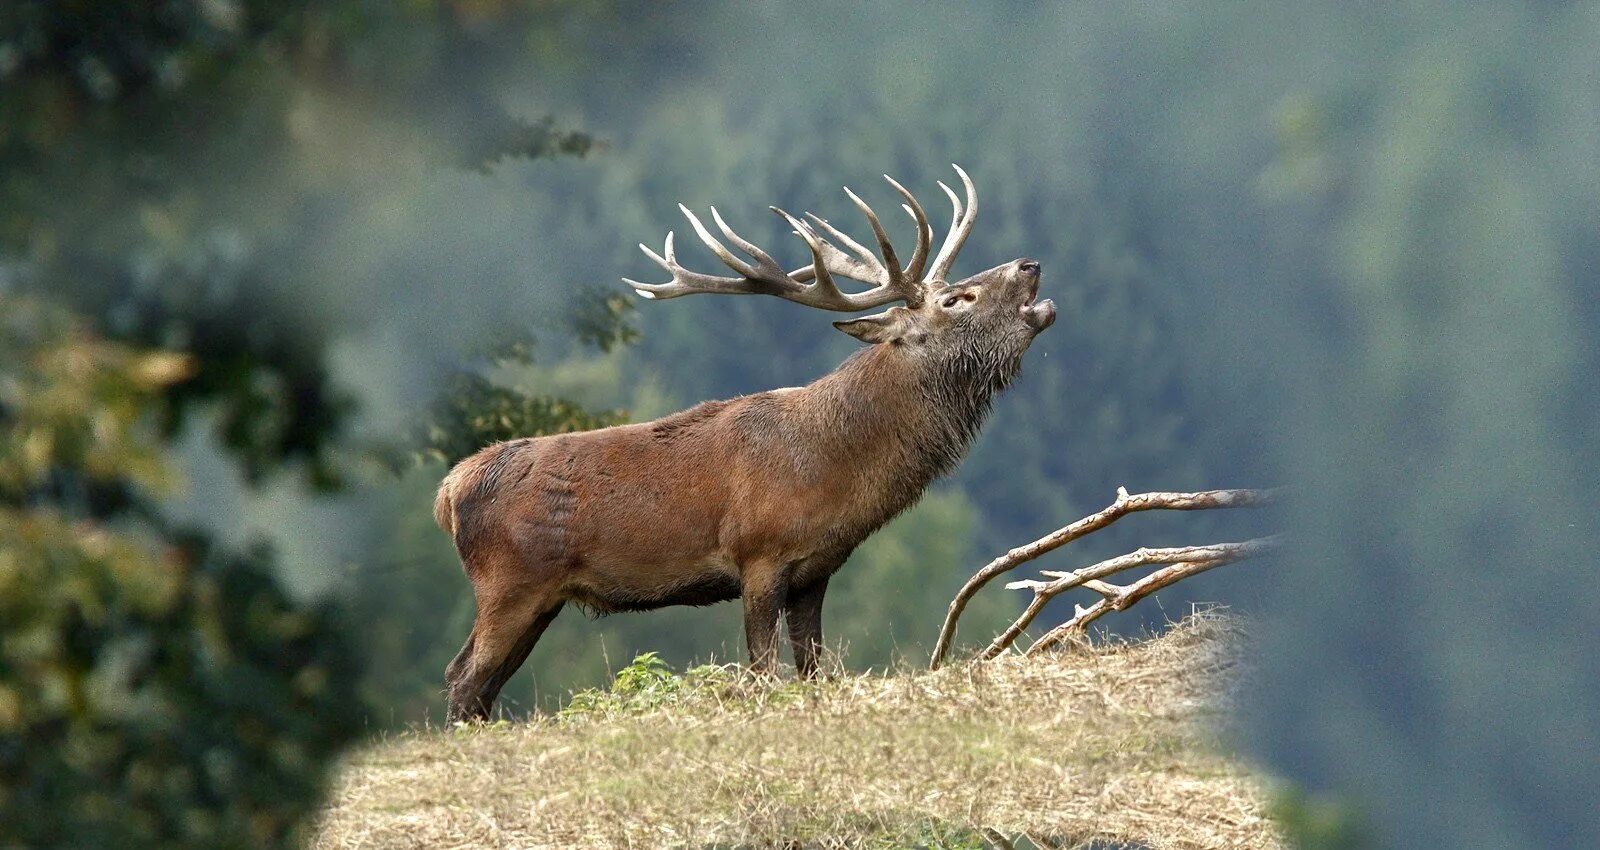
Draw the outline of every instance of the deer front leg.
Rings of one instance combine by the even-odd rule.
[[[823,643],[821,621],[824,596],[828,582],[828,578],[822,578],[806,588],[789,592],[785,611],[785,617],[798,673],[803,678],[813,678],[818,674],[819,659]]]
[[[763,675],[772,673],[776,668],[779,614],[786,604],[787,590],[786,579],[777,568],[753,565],[745,571],[741,592],[744,609],[744,621],[749,658],[749,665],[752,672]]]

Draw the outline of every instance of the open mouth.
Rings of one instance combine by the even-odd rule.
[[[1035,276],[1029,283],[1026,298],[1019,308],[1019,313],[1026,324],[1037,333],[1052,325],[1056,317],[1056,311],[1053,302],[1049,299],[1036,302],[1039,289],[1039,279]]]

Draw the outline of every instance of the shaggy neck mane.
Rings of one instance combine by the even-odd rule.
[[[890,481],[919,490],[930,481],[952,470],[965,454],[988,413],[993,398],[1016,373],[1018,357],[1009,358],[1009,362],[992,363],[977,355],[934,356],[931,352],[882,343],[858,351],[833,372],[806,388],[820,397],[813,411],[827,411],[829,421],[816,423],[830,431],[835,444],[874,454],[894,468]]]

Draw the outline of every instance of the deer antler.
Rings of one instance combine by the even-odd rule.
[[[673,277],[669,283],[652,284],[622,279],[644,298],[663,299],[698,293],[773,295],[790,301],[833,311],[856,312],[901,300],[914,309],[921,305],[931,290],[942,284],[976,217],[976,192],[971,180],[959,166],[953,166],[963,181],[967,197],[966,210],[954,192],[942,182],[938,183],[952,201],[954,213],[950,230],[931,266],[926,265],[933,232],[920,202],[888,174],[883,176],[906,202],[902,207],[917,225],[917,242],[909,263],[903,268],[878,217],[869,205],[846,186],[844,191],[866,217],[878,244],[878,255],[819,217],[808,212],[804,221],[777,207],[771,207],[808,244],[813,263],[788,273],[759,247],[738,235],[712,206],[712,217],[725,238],[752,259],[741,259],[720,242],[684,204],[678,206],[702,240],[738,277],[707,275],[686,269],[676,260],[672,231],[667,234],[662,255],[641,244],[640,249]],[[835,282],[835,275],[871,284],[873,288],[859,293],[844,293]]]

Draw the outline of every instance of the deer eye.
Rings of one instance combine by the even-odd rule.
[[[941,303],[943,307],[947,309],[955,307],[959,302],[966,302],[970,303],[977,300],[977,293],[972,290],[968,289],[950,293]]]

